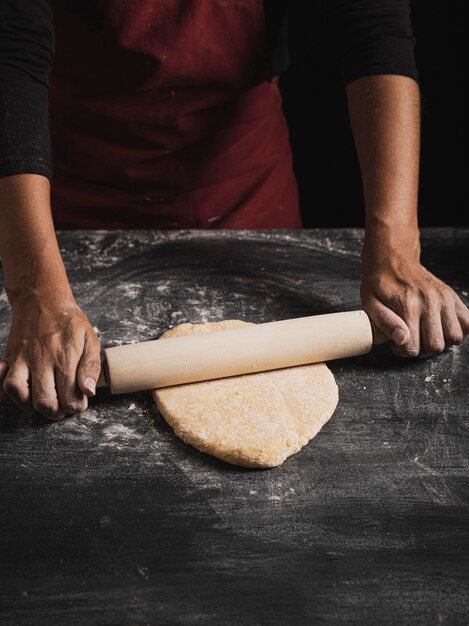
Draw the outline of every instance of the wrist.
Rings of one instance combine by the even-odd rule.
[[[74,296],[69,284],[52,284],[41,284],[36,287],[22,287],[14,289],[6,289],[8,299],[13,310],[25,307],[38,305],[53,308],[68,308],[77,306]]]
[[[54,303],[68,302],[69,303],[74,302],[74,298],[61,257],[57,262],[52,265],[49,263],[44,264],[39,260],[32,262],[28,268],[15,268],[15,272],[8,272],[6,268],[4,272],[5,282],[5,290],[9,301],[12,306],[16,303],[38,300]]]
[[[402,224],[396,223],[390,224],[376,221],[367,220],[364,241],[361,256],[363,265],[365,269],[379,268],[404,263],[420,263],[420,251],[421,253],[419,230],[417,224],[413,223],[407,224]]]
[[[55,240],[48,244],[44,242],[42,247],[35,243],[28,248],[24,246],[19,247],[13,251],[9,250],[4,253],[2,260],[5,288],[8,291],[20,290],[24,288],[34,288],[49,285],[55,285],[60,286],[64,283],[68,283],[65,267],[59,250]]]

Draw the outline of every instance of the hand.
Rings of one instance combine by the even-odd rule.
[[[410,260],[400,255],[394,255],[390,261],[382,258],[377,262],[365,254],[363,278],[360,291],[363,308],[379,329],[389,338],[392,352],[397,356],[412,357],[425,357],[441,352],[449,346],[461,343],[469,331],[469,310],[453,289],[431,273],[416,260]]]
[[[51,420],[62,419],[66,413],[75,414],[86,410],[89,396],[95,395],[95,387],[100,371],[100,346],[99,341],[86,316],[71,296],[61,297],[49,289],[45,290],[29,289],[26,294],[17,295],[12,301],[12,320],[5,355],[0,363],[0,391],[3,390],[4,399],[9,399],[28,415],[34,409]]]

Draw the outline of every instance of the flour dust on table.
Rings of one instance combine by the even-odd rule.
[[[251,468],[270,468],[278,466],[308,443],[331,417],[338,403],[338,388],[332,373],[324,363],[312,364],[162,388],[154,390],[153,395],[158,409],[179,438],[203,452],[210,454],[228,463]],[[226,321],[197,324],[183,323],[163,333],[160,339],[164,339],[191,334],[212,332],[252,324],[239,320]]]

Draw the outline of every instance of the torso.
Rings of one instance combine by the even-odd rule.
[[[301,227],[296,184],[293,172],[288,130],[281,108],[281,97],[276,76],[272,78],[265,50],[265,29],[262,0],[163,0],[80,2],[53,1],[56,51],[51,75],[50,109],[54,172],[52,202],[55,222],[58,228],[290,228]]]

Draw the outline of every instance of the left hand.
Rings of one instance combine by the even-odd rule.
[[[454,290],[420,264],[419,260],[408,258],[404,255],[381,256],[379,262],[370,255],[365,254],[363,276],[360,292],[363,308],[375,324],[389,339],[392,352],[397,356],[410,357],[426,357],[440,352],[452,345],[459,344],[469,333],[469,310]]]

